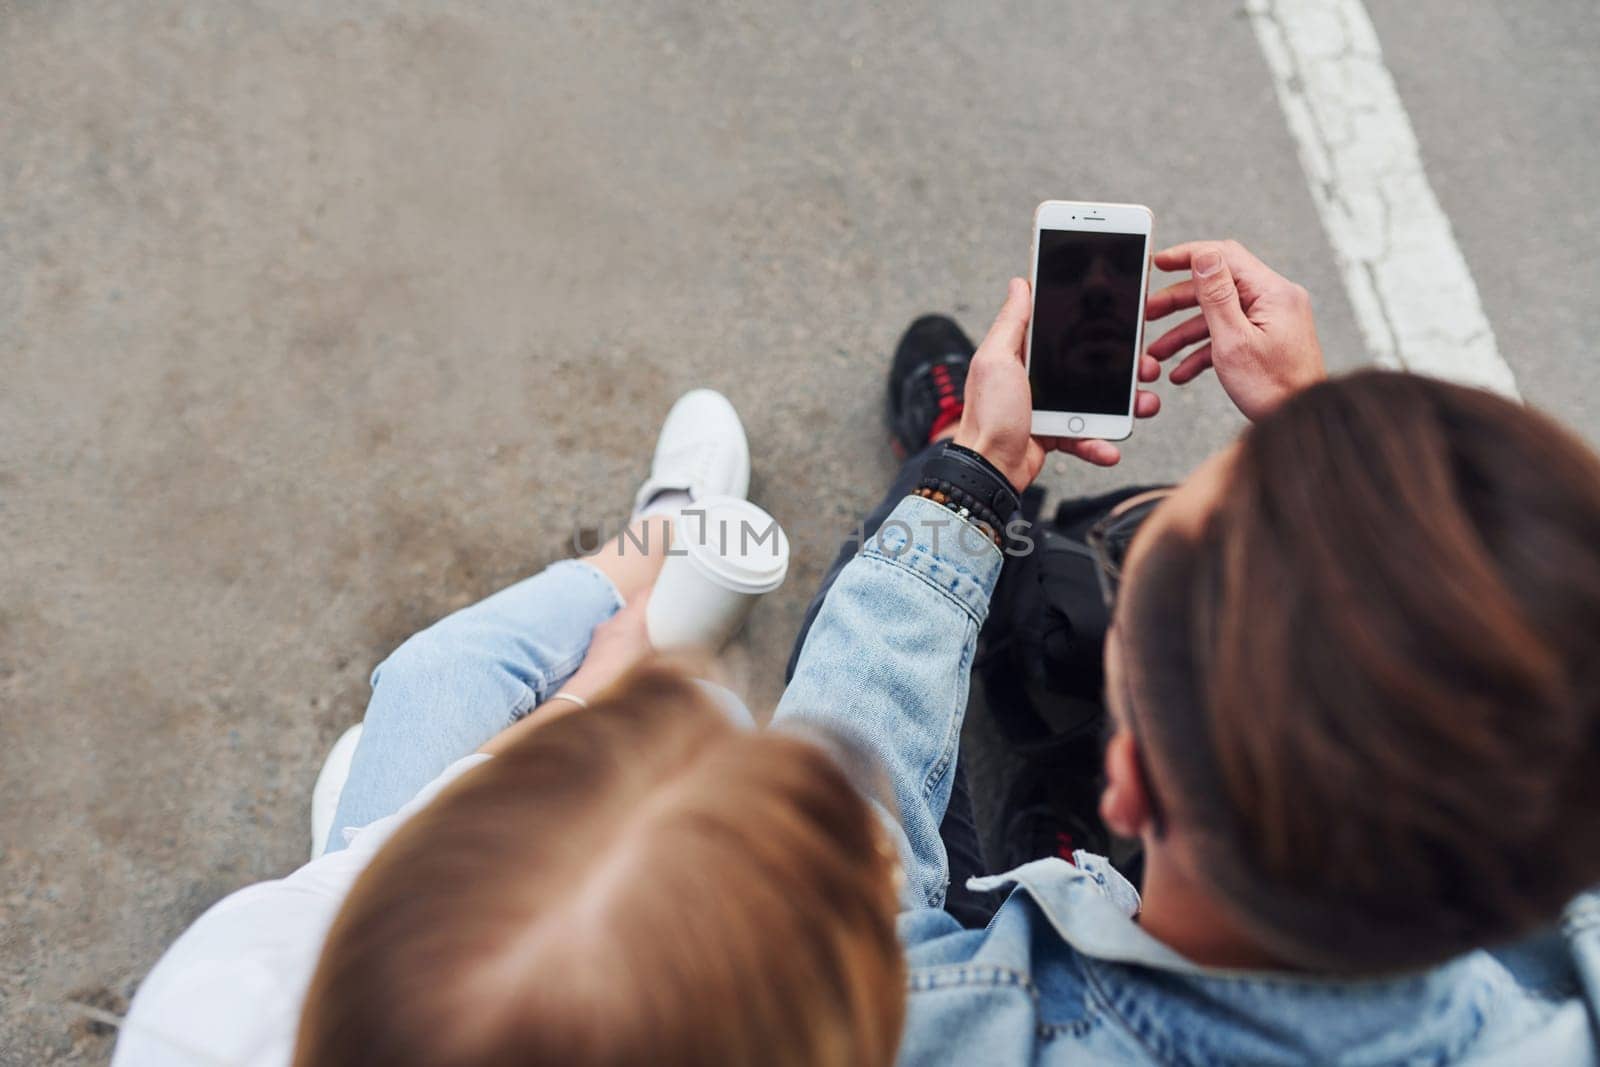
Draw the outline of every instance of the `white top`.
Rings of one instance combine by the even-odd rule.
[[[291,1064],[303,998],[318,961],[326,933],[353,884],[378,849],[400,825],[464,772],[492,757],[476,753],[455,762],[397,813],[354,832],[348,847],[312,861],[285,878],[249,886],[230,895],[209,909],[174,943],[138,989],[112,1059],[113,1067],[282,1067]]]

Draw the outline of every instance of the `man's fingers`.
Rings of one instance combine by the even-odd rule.
[[[1030,312],[1030,296],[1027,282],[1020,278],[1013,278],[1009,283],[1006,299],[977,353],[979,357],[996,352],[1020,360]]]
[[[1160,397],[1155,393],[1140,389],[1136,394],[1134,408],[1135,416],[1141,418],[1147,418],[1152,417],[1160,411]]]
[[[1077,438],[1057,436],[1035,438],[1047,452],[1057,452],[1074,456],[1099,465],[1106,466],[1112,465],[1120,459],[1120,451],[1114,444],[1098,439]]]
[[[1154,321],[1180,310],[1197,306],[1198,300],[1192,280],[1186,279],[1164,288],[1148,298],[1145,317],[1147,321]]]
[[[1256,268],[1271,273],[1270,268],[1242,244],[1235,240],[1213,240],[1207,239],[1181,243],[1154,253],[1151,260],[1161,270],[1172,271],[1190,268],[1194,254],[1206,249],[1221,251],[1235,273],[1248,273]]]
[[[1222,254],[1245,299],[1251,300],[1275,283],[1283,283],[1284,279],[1236,240],[1201,240],[1176,245],[1153,254],[1152,261],[1158,268],[1167,271],[1191,269],[1194,256],[1202,250],[1214,250]]]
[[[1256,328],[1249,321],[1242,307],[1241,298],[1222,248],[1213,244],[1196,248],[1191,259],[1191,269],[1200,307],[1208,332],[1214,343],[1225,346],[1244,342]]]
[[[1182,243],[1155,252],[1152,257],[1153,264],[1159,269],[1168,272],[1188,269],[1193,251],[1201,245],[1215,243],[1195,241]]]
[[[1175,384],[1184,384],[1197,377],[1212,365],[1212,345],[1207,343],[1194,351],[1173,367],[1169,374],[1169,380]]]
[[[1157,360],[1148,355],[1141,355],[1139,363],[1139,381],[1147,383],[1154,382],[1160,379],[1160,365]]]
[[[1107,467],[1116,465],[1120,460],[1120,450],[1112,443],[1097,439],[1064,439],[1059,439],[1061,451],[1075,456],[1094,465]]]
[[[1149,345],[1147,354],[1157,360],[1164,360],[1175,354],[1184,348],[1209,336],[1209,328],[1204,314],[1190,318],[1167,332]]]

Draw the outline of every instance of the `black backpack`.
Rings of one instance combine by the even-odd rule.
[[[1105,731],[1103,648],[1109,622],[1094,559],[1084,540],[1089,528],[1119,502],[1148,488],[1139,486],[1096,497],[1062,501],[1049,523],[1038,522],[1044,493],[1032,488],[1023,497],[1023,517],[1029,521],[1035,548],[1026,555],[1008,556],[980,637],[974,669],[986,712],[1010,752],[999,760],[992,753],[984,764],[1005,767],[1003,779],[990,783],[1000,790],[984,850],[1003,870],[1042,855],[1069,856],[1075,846],[1108,855],[1136,885],[1142,880],[1142,853],[1126,843],[1114,844],[1098,817],[1101,747]]]
[[[1023,517],[1028,520],[1035,548],[1026,555],[1008,556],[992,600],[988,619],[980,634],[975,669],[997,727],[1010,744],[1021,750],[1099,734],[1103,724],[1103,644],[1109,623],[1094,559],[1084,540],[1089,528],[1119,502],[1150,487],[1139,486],[1103,495],[1060,502],[1050,523],[1038,522],[1044,492],[1034,487],[1023,496]]]

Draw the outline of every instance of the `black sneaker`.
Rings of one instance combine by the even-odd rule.
[[[1074,853],[1080,849],[1103,856],[1109,847],[1109,839],[1090,818],[1081,812],[1059,810],[1047,801],[1011,812],[1004,831],[1006,850],[1001,866],[1008,870],[1040,858],[1053,857],[1075,864]]]
[[[960,420],[963,405],[965,382],[975,346],[954,321],[942,315],[926,315],[912,322],[896,348],[888,382],[888,416],[896,453],[902,458],[921,450],[940,433]]]
[[[1098,816],[1098,804],[1102,780],[1099,768],[1098,743],[1090,738],[1055,744],[1031,756],[1015,774],[998,813],[1000,869],[1009,869],[1042,857],[1057,857],[1073,863],[1073,853],[1080,849],[1103,856],[1110,852],[1111,837]]]

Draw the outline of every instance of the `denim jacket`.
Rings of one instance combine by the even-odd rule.
[[[938,830],[950,793],[977,634],[1003,560],[998,550],[938,504],[908,497],[838,578],[812,628],[775,722],[819,726],[853,740],[883,767],[899,818],[892,820],[906,874],[899,928],[910,961],[909,1005],[900,1058],[906,1064],[1246,1063],[1251,1064],[1592,1064],[1597,1062],[1595,1008],[1600,1002],[1600,895],[1582,896],[1568,908],[1560,929],[1507,950],[1471,952],[1426,972],[1359,981],[1207,968],[1191,963],[1140,929],[1137,891],[1102,858],[1079,851],[1074,865],[1052,857],[974,883],[974,888],[1011,888],[988,929],[965,931],[942,908],[949,872]]]

